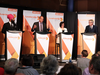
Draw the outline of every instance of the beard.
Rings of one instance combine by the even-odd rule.
[[[12,22],[15,26],[15,20],[11,20],[11,24]]]

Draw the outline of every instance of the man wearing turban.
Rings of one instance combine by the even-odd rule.
[[[5,33],[3,35],[5,39],[4,38],[5,42],[5,59],[7,59],[6,56],[7,58],[7,53],[6,55],[7,51],[6,53],[7,49],[6,51],[7,47],[7,46],[6,42],[7,44],[6,40],[7,41],[5,37],[6,37],[6,31],[11,30],[17,30],[17,27],[15,23],[15,18],[12,14],[8,14],[10,15],[7,15],[7,17],[9,20],[10,21],[4,24],[2,29],[2,33]]]
[[[17,30],[17,27],[15,23],[15,18],[12,14],[8,14],[10,15],[7,15],[7,17],[9,20],[10,21],[4,24],[2,29],[2,33],[6,34],[6,31],[11,30]]]

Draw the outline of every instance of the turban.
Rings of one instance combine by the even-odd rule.
[[[13,19],[15,17],[11,14],[8,14],[7,17],[9,20]]]

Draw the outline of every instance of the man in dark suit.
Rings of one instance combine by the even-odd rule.
[[[11,30],[17,30],[17,25],[15,23],[15,18],[12,14],[8,14],[10,15],[7,15],[7,17],[9,20],[9,22],[5,23],[4,24],[2,29],[3,37],[4,35],[5,47],[5,59],[7,60],[6,56],[7,58],[7,42],[6,35],[6,31]]]
[[[15,18],[12,14],[8,14],[10,15],[7,15],[7,17],[9,20],[10,21],[4,24],[2,29],[2,33],[6,34],[6,31],[11,30],[17,30],[17,25],[15,23]]]
[[[46,26],[44,22],[43,24],[44,17],[42,16],[39,17],[39,22],[35,22],[32,27],[31,31],[35,33],[35,32],[39,31],[40,32],[46,32],[47,31],[47,27]]]
[[[88,33],[94,33],[98,34],[98,30],[97,26],[93,25],[93,20],[91,19],[89,20],[89,24],[90,25],[86,26],[85,32]]]

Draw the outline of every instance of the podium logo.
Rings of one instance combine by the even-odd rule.
[[[19,37],[14,37],[10,36],[8,38],[18,39],[19,41],[20,37],[18,36]]]
[[[68,40],[72,41],[72,38],[63,38],[64,40]]]
[[[59,21],[63,21],[62,17],[61,19],[60,17],[61,20]]]
[[[44,39],[48,40],[48,37],[38,37],[38,39]]]
[[[48,40],[48,37],[46,37],[46,40]]]
[[[96,39],[92,38],[84,38],[84,40],[89,40],[94,41]]]

